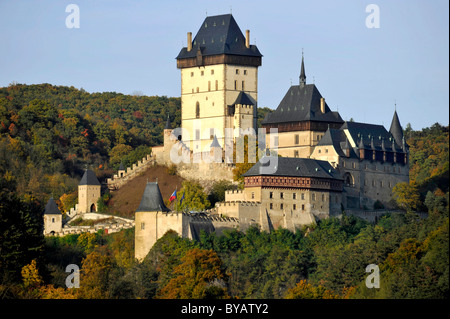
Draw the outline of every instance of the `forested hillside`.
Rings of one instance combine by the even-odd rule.
[[[57,200],[61,195],[73,193],[82,174],[83,169],[87,167],[93,169],[100,180],[112,176],[122,160],[126,166],[132,164],[150,152],[151,146],[162,144],[162,132],[168,115],[174,125],[180,125],[180,98],[133,96],[111,92],[99,93],[88,93],[73,87],[55,86],[49,84],[31,85],[13,84],[4,88],[0,88],[0,176],[15,184],[16,193],[20,196],[33,197],[33,200],[46,201],[51,193]]]
[[[401,183],[393,188],[394,197],[399,207],[406,210],[421,211],[426,211],[435,207],[443,207],[449,199],[449,127],[444,127],[436,123],[432,127],[424,129],[420,131],[413,131],[409,124],[404,132],[410,147],[410,183]]]

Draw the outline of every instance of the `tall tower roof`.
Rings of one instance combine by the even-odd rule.
[[[223,14],[225,15],[210,16],[205,19],[193,40],[188,33],[188,46],[182,48],[176,59],[179,60],[186,59],[194,59],[199,60],[199,56],[202,57],[216,55],[222,55],[243,56],[259,58],[255,63],[259,62],[260,65],[262,55],[255,45],[249,45],[249,31],[246,32],[247,38],[243,35],[232,14]],[[177,66],[182,67],[179,62]],[[206,63],[203,60],[201,64]]]
[[[88,169],[86,169],[84,174],[78,185],[101,185],[97,178],[95,174],[92,170]]]
[[[322,95],[314,84],[309,84],[307,85],[295,85],[291,86],[275,111],[269,114],[269,116],[262,123],[263,125],[268,124],[284,123],[302,121],[316,121],[332,123],[344,123],[338,112],[331,111],[326,102],[324,106],[324,113],[320,112]]]
[[[141,202],[136,212],[151,212],[156,211],[169,212],[170,210],[165,206],[159,187],[157,182],[148,182],[142,196]]]
[[[402,145],[403,134],[403,130],[400,124],[400,122],[396,111],[394,111],[394,115],[392,120],[389,132],[392,134],[395,140],[395,141],[398,145]]]

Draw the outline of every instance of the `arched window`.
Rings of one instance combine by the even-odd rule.
[[[196,118],[200,118],[200,106],[198,101],[196,104]]]
[[[348,172],[347,172],[343,175],[344,181],[344,186],[354,186],[354,179],[352,175]]]

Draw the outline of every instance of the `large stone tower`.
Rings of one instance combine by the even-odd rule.
[[[206,17],[193,41],[192,33],[188,31],[187,40],[187,47],[182,48],[177,57],[177,67],[181,69],[182,135],[182,140],[193,153],[207,151],[215,135],[220,145],[225,146],[225,128],[234,129],[233,138],[239,136],[239,129],[256,128],[256,115],[258,84],[258,68],[261,64],[262,56],[258,49],[255,45],[250,45],[250,33],[247,29],[245,37],[231,14]]]
[[[86,169],[84,174],[78,185],[78,204],[77,209],[79,213],[96,212],[98,208],[97,206],[97,202],[101,195],[101,185],[97,178],[95,174],[92,170]]]
[[[170,210],[165,205],[157,182],[148,182],[142,196],[141,202],[135,214],[135,258],[141,261],[143,260],[157,240],[161,237],[170,229],[172,224],[177,224],[176,221],[169,219],[161,218],[162,215],[166,215]],[[174,229],[180,234],[183,232],[178,229]],[[177,219],[178,215],[173,218]]]

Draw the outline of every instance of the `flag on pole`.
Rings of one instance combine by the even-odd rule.
[[[170,204],[175,198],[176,200],[177,194],[177,190],[175,190],[170,197],[169,200]]]
[[[180,200],[180,204],[181,206],[183,199],[184,201],[185,193],[185,192],[183,192],[183,194]]]

